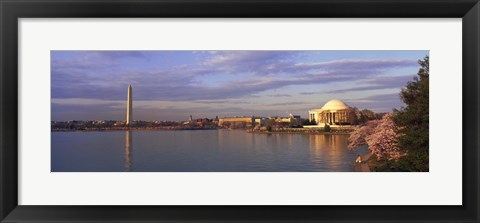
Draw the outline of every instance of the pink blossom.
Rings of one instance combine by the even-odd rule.
[[[378,159],[385,157],[388,159],[397,159],[403,155],[404,155],[399,149],[397,140],[398,136],[396,131],[396,127],[392,119],[393,114],[388,113],[380,120],[373,120],[369,121],[362,126],[356,128],[351,134],[349,138],[350,142],[348,146],[349,149],[354,150],[358,148],[358,146],[364,145],[368,145],[369,149],[373,154],[377,155]]]

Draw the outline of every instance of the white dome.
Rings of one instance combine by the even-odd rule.
[[[343,101],[336,99],[335,99],[328,101],[322,108],[322,110],[327,110],[334,111],[347,109],[349,108]]]

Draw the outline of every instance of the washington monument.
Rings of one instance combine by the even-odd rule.
[[[133,118],[132,101],[132,88],[130,84],[128,87],[127,110],[126,117],[126,125],[128,126],[133,121],[132,116]]]

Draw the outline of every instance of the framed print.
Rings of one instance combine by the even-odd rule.
[[[457,1],[299,1],[143,1],[7,1],[1,1],[2,25],[0,143],[1,155],[0,214],[2,222],[100,221],[131,222],[229,221],[410,222],[478,222],[479,178],[478,128],[479,22],[480,6],[477,0]]]

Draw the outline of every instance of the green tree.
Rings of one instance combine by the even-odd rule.
[[[364,109],[360,111],[363,116],[368,120],[371,120],[376,119],[375,113],[373,111],[366,109]]]
[[[325,124],[324,129],[323,128],[324,132],[330,132],[331,131],[331,127],[327,124]]]
[[[357,120],[358,124],[364,124],[368,121],[373,119],[375,119],[370,117],[374,115],[374,113],[373,112],[367,109],[365,109],[361,110],[356,107],[354,107],[353,110]]]
[[[398,137],[399,148],[407,154],[398,160],[398,168],[402,171],[429,171],[429,58],[427,55],[423,60],[419,60],[420,68],[417,74],[412,81],[408,82],[405,88],[402,89],[400,94],[401,98],[406,105],[399,110],[395,110],[394,122],[398,127],[399,139]]]

